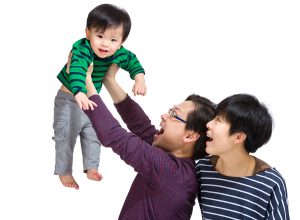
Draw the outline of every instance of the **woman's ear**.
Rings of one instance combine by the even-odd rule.
[[[245,140],[247,136],[244,132],[239,132],[238,134],[237,132],[235,139],[235,143],[239,144],[245,141]]]

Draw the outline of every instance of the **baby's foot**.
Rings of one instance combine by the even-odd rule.
[[[62,184],[66,187],[68,187],[73,188],[77,190],[79,189],[79,185],[76,182],[72,175],[66,175],[64,176],[60,175],[59,178]]]
[[[87,172],[87,178],[91,180],[98,181],[99,181],[103,178],[101,174],[95,169],[88,169]]]

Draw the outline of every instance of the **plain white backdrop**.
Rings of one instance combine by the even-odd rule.
[[[118,0],[107,2],[123,7],[129,12],[132,20],[132,30],[124,46],[134,52],[146,69],[147,97],[134,97],[144,108],[155,125],[159,125],[160,115],[166,112],[169,107],[182,101],[191,93],[197,93],[217,102],[230,95],[237,93],[249,93],[255,95],[269,107],[275,122],[273,134],[269,143],[257,151],[256,155],[278,169],[287,181],[291,219],[300,219],[299,206],[298,177],[299,127],[300,123],[299,108],[299,80],[296,79],[300,69],[300,5],[298,1],[266,1],[262,0],[242,1],[202,1],[196,0],[176,1],[126,1]],[[67,56],[73,42],[84,36],[85,23],[88,12],[99,4],[106,2],[69,0],[63,1],[12,0],[0,3],[0,23],[1,103],[0,126],[1,147],[0,162],[1,177],[0,184],[0,219],[30,219],[34,220],[61,219],[98,219],[113,220],[117,218],[134,176],[135,172],[107,148],[102,148],[100,171],[104,177],[101,183],[89,181],[82,172],[82,161],[79,141],[75,148],[73,169],[74,175],[80,186],[79,191],[62,187],[57,176],[53,176],[54,162],[54,143],[52,139],[53,105],[54,97],[60,85],[56,76],[67,60]],[[133,82],[125,71],[119,71],[118,81],[130,95]],[[115,116],[119,118],[105,89],[100,93]],[[194,208],[192,220],[201,219],[199,207],[197,203]]]

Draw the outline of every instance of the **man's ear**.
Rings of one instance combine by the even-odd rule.
[[[187,131],[186,135],[184,136],[183,141],[188,143],[195,142],[200,138],[200,134],[194,131]]]
[[[235,136],[235,142],[236,144],[240,144],[240,143],[244,142],[247,136],[244,132],[238,132],[240,133],[236,133]]]
[[[87,27],[85,30],[86,36],[87,39],[90,40],[90,31]]]

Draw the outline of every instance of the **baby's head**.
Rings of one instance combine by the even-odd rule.
[[[122,44],[127,38],[130,32],[131,26],[131,20],[129,14],[125,10],[113,5],[109,4],[101,4],[92,10],[89,14],[87,19],[86,30],[86,36],[88,40],[90,40],[91,47],[98,57],[103,58],[108,57],[114,54],[116,50],[120,48]]]

